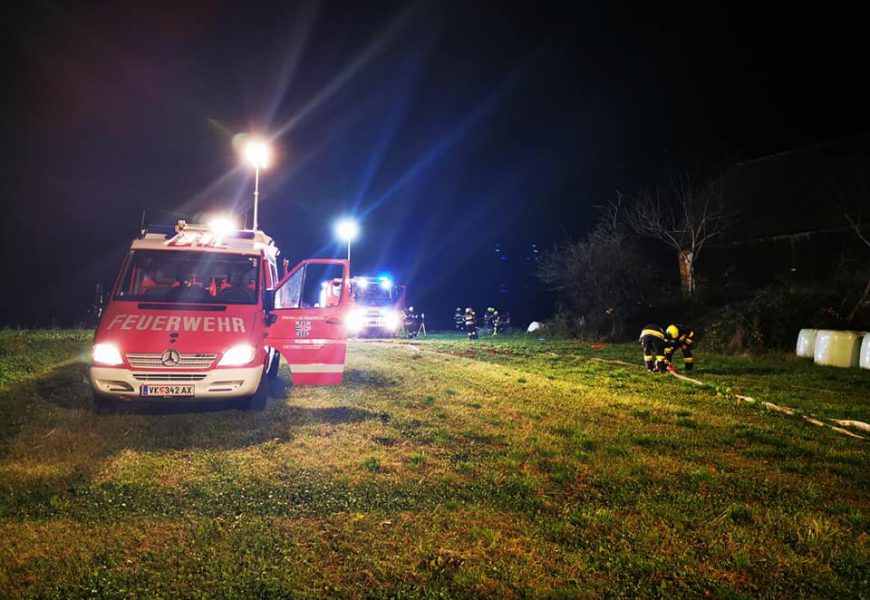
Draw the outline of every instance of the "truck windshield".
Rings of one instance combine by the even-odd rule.
[[[365,287],[357,286],[354,289],[354,301],[358,304],[366,306],[383,306],[392,304],[392,292],[391,288],[384,288],[376,284],[370,284]]]
[[[132,252],[126,263],[114,299],[119,300],[154,302],[234,304],[256,304],[259,295],[259,257],[208,252],[160,251],[141,250]]]

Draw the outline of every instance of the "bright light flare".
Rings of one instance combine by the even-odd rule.
[[[399,328],[401,321],[400,315],[395,311],[389,310],[384,313],[384,326],[388,331],[395,332]]]
[[[232,219],[222,216],[212,218],[208,223],[209,228],[216,238],[221,239],[226,237],[236,230],[236,226]]]
[[[227,350],[220,361],[218,366],[239,366],[246,365],[252,362],[256,356],[256,349],[253,345],[244,344],[233,347]]]
[[[361,308],[348,312],[345,318],[345,326],[349,333],[354,334],[359,333],[363,328],[365,324],[365,313]]]
[[[360,229],[358,223],[352,219],[343,219],[337,223],[335,227],[335,233],[338,238],[346,242],[351,242],[359,235]]]
[[[262,141],[253,140],[246,143],[243,150],[243,154],[246,161],[253,167],[259,169],[264,169],[268,166],[270,155],[270,150],[267,144]]]
[[[392,289],[393,285],[392,281],[388,279],[384,278],[381,279],[380,286],[382,290],[388,291]]]
[[[93,346],[93,355],[92,355],[94,364],[99,364],[109,366],[118,366],[123,364],[123,361],[119,349],[112,344],[100,343]]]

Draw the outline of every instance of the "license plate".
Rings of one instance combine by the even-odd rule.
[[[140,391],[140,395],[144,397],[155,396],[163,397],[170,396],[194,396],[194,385],[142,385]]]

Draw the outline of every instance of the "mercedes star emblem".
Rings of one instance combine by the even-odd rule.
[[[176,366],[180,360],[180,356],[178,352],[170,349],[163,352],[161,356],[161,361],[164,366],[171,367]]]

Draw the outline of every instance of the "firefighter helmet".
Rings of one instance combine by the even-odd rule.
[[[680,337],[680,331],[677,325],[671,325],[667,327],[666,332],[669,337],[676,340]]]

